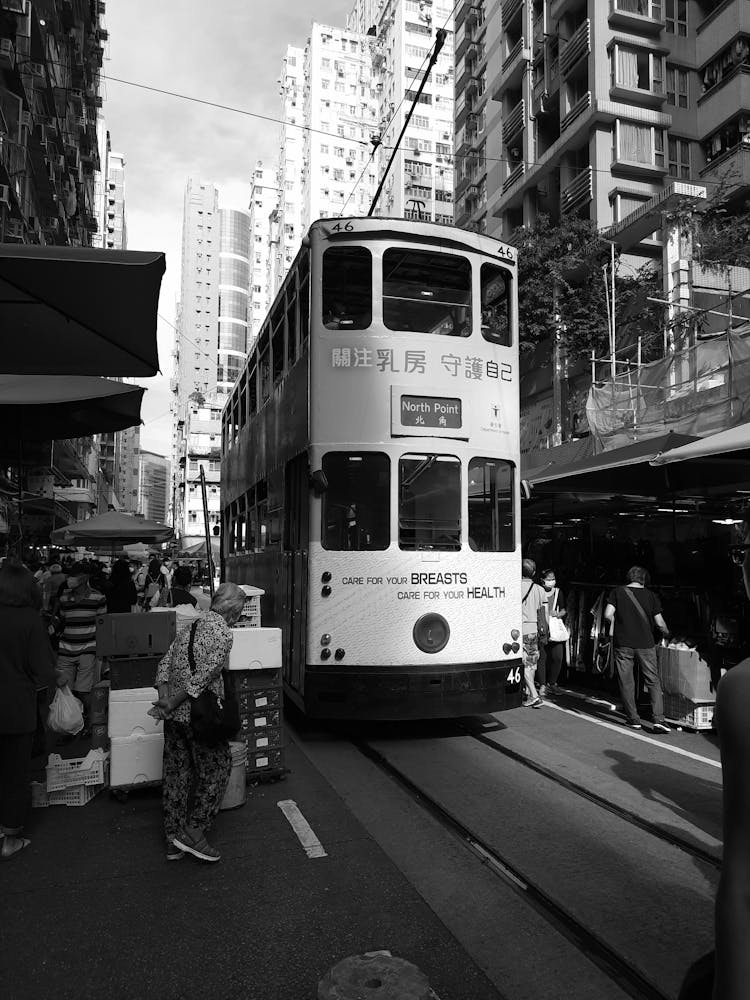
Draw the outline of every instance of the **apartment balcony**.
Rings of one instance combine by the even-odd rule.
[[[561,214],[565,215],[576,210],[591,201],[593,197],[593,168],[589,166],[582,171],[560,192],[560,206]]]
[[[566,13],[572,9],[580,6],[580,0],[551,0],[548,18],[548,23],[553,24],[562,18]]]
[[[589,55],[591,51],[590,38],[590,20],[587,18],[574,33],[564,46],[561,45],[559,58],[560,68],[560,74],[564,80],[580,59]]]
[[[509,191],[513,186],[523,178],[526,168],[526,164],[522,161],[509,172],[502,185],[502,190],[504,194]]]
[[[735,193],[739,189],[750,189],[750,144],[740,143],[712,160],[700,173],[701,178],[725,177],[726,195]]]
[[[750,35],[750,4],[741,0],[736,2],[717,4],[715,9],[697,26],[696,59],[699,65],[706,63],[721,52],[726,47],[740,34]]]
[[[523,4],[523,0],[504,0],[501,4],[501,13],[503,26],[507,26],[512,19],[520,10]]]
[[[503,90],[511,86],[515,86],[519,84],[528,59],[531,55],[525,45],[525,40],[522,35],[518,41],[509,52],[507,58],[503,61],[502,68],[502,82]]]
[[[750,66],[743,64],[730,76],[714,87],[698,100],[697,123],[699,136],[704,139],[711,135],[731,117],[740,112],[750,113]]]
[[[475,2],[469,6],[466,13],[464,22],[466,30],[469,31],[478,23],[479,15],[479,11],[481,6],[481,2]]]
[[[520,132],[525,128],[526,109],[525,100],[523,98],[512,110],[503,123],[502,131],[503,141],[508,143]]]
[[[609,25],[614,28],[620,28],[638,34],[659,35],[665,27],[664,12],[664,0],[610,0],[609,19]]]
[[[587,91],[575,102],[565,116],[561,119],[560,126],[560,130],[561,134],[569,129],[591,108],[592,100],[592,95],[590,91]]]

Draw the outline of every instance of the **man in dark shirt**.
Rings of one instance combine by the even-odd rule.
[[[663,695],[658,672],[653,628],[654,624],[667,636],[668,629],[663,617],[660,599],[647,588],[649,574],[643,567],[633,566],[627,573],[627,586],[614,588],[608,596],[604,615],[611,628],[614,622],[614,654],[619,686],[627,718],[627,725],[635,730],[642,728],[635,701],[634,660],[640,666],[651,700],[653,717],[652,730],[658,733],[672,732],[664,720]]]

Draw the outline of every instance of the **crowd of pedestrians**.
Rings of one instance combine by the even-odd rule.
[[[137,561],[118,559],[110,567],[102,561],[59,560],[45,565],[28,566],[9,556],[0,565],[0,697],[0,860],[9,860],[31,842],[23,834],[30,795],[31,759],[48,751],[47,714],[57,688],[68,688],[81,704],[84,727],[75,737],[62,737],[62,742],[90,737],[91,692],[101,677],[102,664],[96,654],[96,625],[99,615],[185,607],[207,612],[211,601],[196,582],[190,566],[173,566],[171,559],[154,559],[145,567]],[[199,783],[196,817],[212,816],[212,802],[199,812],[204,797]],[[219,590],[225,602],[230,587],[235,606],[244,593],[229,583]],[[162,717],[172,720],[170,711],[161,708]]]

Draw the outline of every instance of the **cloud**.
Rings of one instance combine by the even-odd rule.
[[[110,35],[103,75],[273,117],[281,115],[281,100],[277,81],[287,44],[305,45],[312,20],[343,26],[354,0],[316,0],[313,11],[304,0],[292,0],[269,15],[269,5],[255,0],[227,0],[209,5],[203,0],[124,0],[108,4],[106,23]],[[124,154],[126,162],[126,205],[129,249],[165,250],[168,270],[163,281],[159,313],[174,323],[174,305],[180,286],[180,244],[184,189],[189,175],[219,186],[221,207],[247,208],[251,173],[257,159],[271,165],[278,147],[278,126],[240,114],[168,96],[111,79],[103,81],[103,110],[113,149]],[[168,409],[173,331],[160,320],[159,343],[162,377],[141,382],[149,388],[144,397],[142,439],[145,447],[168,455],[171,447],[171,422],[164,414]]]

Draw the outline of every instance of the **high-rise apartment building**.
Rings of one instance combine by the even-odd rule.
[[[281,95],[283,99],[283,123],[281,127],[279,160],[277,170],[278,208],[275,223],[277,227],[277,240],[271,254],[271,286],[268,297],[272,300],[279,288],[287,271],[298,251],[302,233],[301,212],[302,208],[301,189],[304,137],[303,125],[304,49],[289,45],[286,51],[279,80]]]
[[[176,489],[179,494],[175,499],[177,514],[174,525],[184,550],[199,544],[205,539],[205,521],[199,470],[202,464],[206,480],[209,517],[209,532],[220,522],[221,415],[223,397],[214,396],[212,400],[202,403],[196,400],[190,401],[185,412],[185,431],[178,460],[178,472]]]
[[[232,386],[247,355],[249,334],[249,307],[253,254],[252,211],[219,209],[219,191],[214,185],[190,177],[186,186],[183,221],[181,289],[176,318],[172,410],[173,422],[172,437],[173,523],[178,532],[196,534],[198,508],[190,503],[191,495],[189,477],[190,462],[205,452],[192,453],[194,447],[211,449],[217,485],[219,449],[204,426],[219,421],[224,395]]]
[[[217,391],[220,395],[228,393],[237,378],[247,356],[250,279],[251,229],[250,213],[243,210],[221,209],[219,213],[218,335]]]
[[[303,232],[318,218],[340,215],[345,209],[349,215],[366,214],[376,183],[376,165],[370,162],[371,138],[379,134],[377,86],[373,77],[369,37],[359,31],[313,23],[305,50],[304,73],[304,122],[307,128],[304,134],[301,223]]]
[[[49,0],[5,0],[0,7],[0,224],[0,240],[29,243],[89,246],[97,226],[94,172],[100,168],[96,118],[101,107],[100,76],[107,33],[102,24],[105,2],[55,4]]]
[[[166,457],[146,450],[141,450],[139,456],[138,510],[145,518],[161,523],[165,523],[169,509],[171,481],[170,472],[170,462]]]
[[[430,0],[358,0],[348,19],[348,25],[368,35],[378,108],[377,116],[378,130],[382,143],[376,156],[377,178],[383,174],[427,66],[428,58],[434,47],[438,29],[444,28],[447,34],[445,42],[416,107],[375,210],[376,215],[424,219],[449,224],[453,222],[454,48],[453,3],[434,3]]]
[[[556,219],[573,213],[592,219],[600,228],[615,227],[632,249],[644,254],[659,252],[658,218],[651,231],[633,230],[628,242],[626,220],[656,198],[668,198],[674,181],[711,185],[719,173],[736,166],[735,185],[750,183],[750,90],[744,83],[750,68],[750,5],[744,0],[546,0],[465,0],[457,12],[457,152],[466,155],[464,174],[456,179],[460,221],[484,226],[489,233],[503,238],[520,224],[531,225],[540,211]],[[478,123],[476,119],[478,90],[485,91]]]
[[[249,348],[257,335],[273,296],[273,260],[278,251],[278,231],[282,224],[279,215],[279,180],[277,168],[265,167],[258,161],[253,172],[249,205],[250,221],[251,287],[249,320],[250,326]]]

